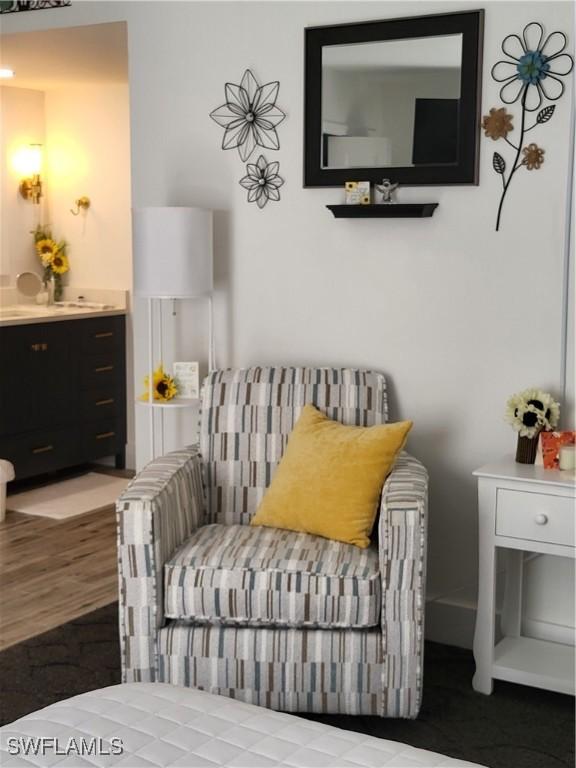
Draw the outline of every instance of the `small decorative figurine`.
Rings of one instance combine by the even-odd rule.
[[[379,185],[375,185],[375,189],[379,194],[381,198],[377,202],[384,204],[392,204],[396,202],[393,198],[393,194],[395,190],[399,187],[399,183],[393,183],[388,179],[383,179],[382,184]]]

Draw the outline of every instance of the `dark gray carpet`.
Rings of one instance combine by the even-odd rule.
[[[387,720],[373,717],[319,716],[314,719],[340,727],[402,742],[494,768],[574,768],[574,698],[521,686],[496,682],[493,696],[488,697],[475,693],[470,686],[474,666],[471,652],[432,643],[426,643],[425,685],[422,711],[417,721]],[[120,681],[117,614],[117,605],[111,605],[6,650],[0,653],[0,722],[6,723],[56,701],[93,689],[116,683]]]

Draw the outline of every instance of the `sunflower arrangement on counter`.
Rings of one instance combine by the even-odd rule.
[[[168,401],[175,397],[178,393],[178,389],[176,384],[174,378],[164,371],[162,363],[153,373],[153,379],[152,383],[153,397],[154,401]],[[143,401],[149,402],[150,396],[150,380],[148,375],[144,380],[145,391],[140,398]]]
[[[34,238],[35,248],[43,268],[43,281],[47,287],[52,280],[54,287],[54,300],[59,302],[62,298],[63,287],[62,284],[62,276],[70,269],[69,260],[67,254],[67,244],[65,240],[56,241],[53,237],[51,231],[47,228],[40,225],[32,233]]]

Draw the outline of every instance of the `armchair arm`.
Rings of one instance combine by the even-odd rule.
[[[428,475],[424,465],[406,453],[402,453],[383,487],[379,521],[379,553],[383,600],[381,617],[384,649],[384,694],[383,711],[385,716],[415,718],[421,705],[423,664],[426,551],[427,533]]]
[[[202,476],[202,461],[197,447],[193,446],[167,455],[151,462],[131,482],[117,501],[119,577],[120,630],[123,682],[156,680],[156,637],[158,629],[164,624],[163,573],[164,565],[178,546],[184,542],[194,530],[203,523],[204,507]]]

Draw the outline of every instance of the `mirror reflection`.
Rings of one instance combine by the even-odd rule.
[[[458,119],[461,88],[462,34],[342,45],[325,45],[322,49],[322,168],[408,167],[456,164],[458,156]]]

